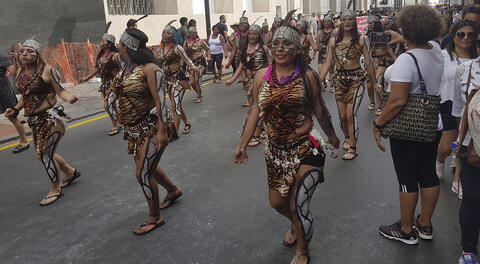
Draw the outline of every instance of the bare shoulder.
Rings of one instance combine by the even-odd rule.
[[[157,70],[160,70],[159,66],[157,64],[153,63],[147,63],[144,67],[144,72],[146,73],[153,72]]]
[[[255,81],[260,81],[262,80],[264,75],[266,74],[267,68],[263,68],[259,70],[258,70],[255,75]]]
[[[336,43],[336,39],[337,38],[333,37],[331,38],[330,38],[329,42],[329,46],[333,48],[335,47]]]

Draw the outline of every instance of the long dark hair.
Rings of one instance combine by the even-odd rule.
[[[247,57],[248,43],[250,42],[247,42],[245,46],[244,44],[240,52],[240,61],[246,64]],[[264,46],[264,42],[260,32],[259,34],[257,31],[258,35],[258,44],[261,50]]]
[[[106,41],[111,45],[107,48],[101,49],[97,55],[96,60],[97,62],[106,52],[110,51],[108,52],[118,52],[118,50],[115,45],[115,44],[107,40]]]
[[[360,34],[359,34],[356,21],[355,20],[354,24],[351,35],[352,35],[352,43],[359,42],[360,36]],[[343,23],[342,25],[339,29],[336,39],[336,43],[338,43],[342,41],[344,36],[344,32]]]
[[[476,58],[477,56],[476,47],[476,43],[475,45],[479,32],[480,34],[480,29],[477,23],[471,22],[467,20],[464,20],[464,21],[454,24],[451,29],[450,35],[451,37],[449,42],[447,43],[446,48],[452,62],[455,59],[453,55],[455,52],[455,47],[454,38],[456,37],[456,33],[462,28],[467,26],[471,27],[476,34],[476,38],[472,41],[472,45],[469,48],[469,55],[470,59]],[[458,58],[458,54],[454,54],[457,56]]]
[[[130,28],[125,30],[130,35],[136,39],[140,41],[140,45],[136,51],[132,49],[128,48],[127,49],[127,53],[132,61],[136,64],[141,65],[143,65],[149,63],[154,63],[158,65],[160,65],[159,61],[156,58],[151,50],[146,47],[146,43],[148,42],[148,36],[142,31],[138,29],[134,28]]]

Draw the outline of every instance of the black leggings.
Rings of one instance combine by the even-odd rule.
[[[435,164],[436,160],[439,137],[435,141],[426,143],[390,138],[391,153],[398,180],[400,192],[409,193],[418,192],[419,188],[427,188],[437,186],[439,185],[439,180],[436,174]]]
[[[460,224],[462,237],[461,240],[462,247],[464,252],[469,252],[478,255],[478,245],[480,225],[480,170],[469,165],[465,160],[461,160],[461,177],[463,196],[460,211]]]
[[[213,71],[213,67],[217,66],[216,67],[217,71],[220,71],[222,69],[223,53],[219,53],[221,54],[212,54],[211,56],[211,60],[209,61],[208,68]]]

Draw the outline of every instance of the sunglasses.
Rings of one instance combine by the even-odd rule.
[[[461,39],[465,39],[466,36],[468,38],[466,39],[475,40],[476,38],[476,33],[474,32],[457,32],[456,34],[457,38]]]

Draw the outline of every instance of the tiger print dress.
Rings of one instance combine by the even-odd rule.
[[[138,155],[146,137],[156,135],[156,130],[157,116],[149,113],[156,106],[152,95],[147,83],[147,79],[144,73],[144,65],[139,65],[127,73],[127,67],[117,74],[113,82],[112,86],[118,97],[120,123],[124,126],[124,139],[128,141],[128,154]]]
[[[292,80],[285,83],[279,82],[275,75],[275,67],[266,71],[271,73],[271,77],[265,76],[259,90],[258,102],[260,110],[260,118],[263,122],[267,137],[266,152],[265,156],[267,169],[267,178],[269,187],[279,192],[281,196],[288,197],[290,191],[290,187],[300,165],[306,164],[318,167],[323,167],[324,163],[324,153],[318,143],[310,134],[312,129],[310,125],[301,135],[296,134],[297,129],[303,129],[307,122],[312,122],[312,112],[304,83],[304,79],[300,73],[294,74]]]

